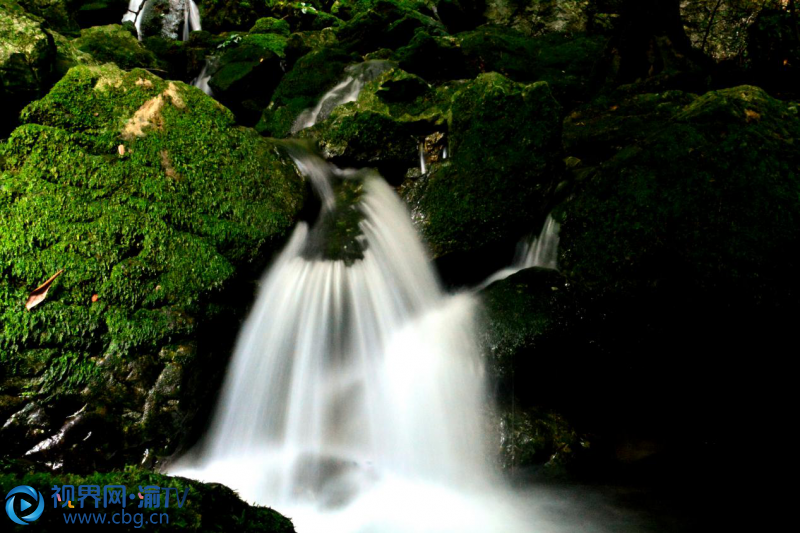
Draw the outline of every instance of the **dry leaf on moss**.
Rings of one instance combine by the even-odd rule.
[[[57,272],[41,285],[31,292],[26,302],[25,306],[27,310],[30,310],[44,301],[51,286],[55,279],[63,273],[63,269],[57,270]]]

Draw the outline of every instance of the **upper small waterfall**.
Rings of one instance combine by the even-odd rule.
[[[198,31],[202,30],[200,13],[197,5],[194,0],[185,0],[183,34],[182,36],[184,41],[188,40],[190,31]]]
[[[357,100],[361,90],[366,83],[375,79],[382,73],[396,66],[394,62],[379,60],[373,60],[349,66],[345,70],[346,76],[342,81],[322,96],[315,106],[302,112],[295,121],[290,132],[296,133],[326,119],[334,108],[340,105]]]
[[[560,224],[549,214],[538,236],[529,236],[523,239],[518,243],[514,260],[510,266],[495,273],[483,282],[479,288],[485,287],[492,283],[503,279],[525,268],[538,267],[558,270],[557,262]]]
[[[180,35],[184,41],[188,39],[190,31],[198,31],[202,29],[199,9],[194,0],[169,0],[169,11],[161,18],[161,32],[164,37],[178,39],[178,29],[182,26],[182,31]],[[134,23],[140,40],[143,38],[142,27],[146,18],[153,15],[153,7],[152,0],[130,0],[128,9],[122,18],[122,22],[130,21]]]
[[[214,93],[209,84],[209,80],[211,79],[217,58],[214,56],[208,56],[206,59],[200,73],[192,80],[191,85],[200,89],[206,94],[213,97]]]

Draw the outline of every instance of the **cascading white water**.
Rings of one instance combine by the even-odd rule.
[[[373,80],[382,73],[396,66],[392,61],[373,60],[349,66],[345,69],[346,75],[342,81],[322,96],[315,107],[305,110],[298,116],[292,126],[291,133],[296,133],[326,119],[334,108],[340,105],[355,101],[364,85]]]
[[[558,270],[557,262],[560,226],[551,215],[548,215],[539,235],[526,237],[518,243],[514,261],[510,266],[495,273],[483,282],[479,288],[485,287],[492,283],[503,279],[525,268],[538,267]]]
[[[182,38],[183,41],[187,41],[191,31],[198,31],[202,30],[201,19],[198,7],[194,0],[185,0],[184,5],[184,22]]]
[[[528,531],[529,520],[524,528],[490,473],[484,436],[486,405],[483,368],[474,337],[475,300],[471,294],[446,295],[442,290],[404,206],[393,191],[378,175],[341,171],[317,157],[294,149],[290,153],[323,198],[323,212],[338,209],[330,180],[363,179],[363,195],[360,200],[363,258],[350,264],[325,258],[313,247],[308,226],[301,223],[263,281],[257,302],[240,336],[208,437],[197,454],[183,458],[169,473],[227,484],[250,501],[268,504],[292,518],[299,533],[412,532],[478,533]]]
[[[192,80],[191,85],[200,89],[209,96],[214,97],[214,93],[209,84],[209,82],[212,76],[212,71],[215,65],[216,57],[211,56],[207,57],[204,65],[197,77]]]
[[[130,21],[134,23],[140,41],[141,39],[141,25],[142,19],[141,12],[143,9],[143,5],[147,0],[130,0],[129,3],[128,9],[122,18],[122,22]]]
[[[177,10],[178,17],[183,11],[183,23],[182,40],[187,41],[190,31],[199,31],[202,29],[200,12],[198,7],[194,0],[171,0],[170,5],[171,5],[172,15],[162,23],[171,27],[175,26],[175,29],[169,30],[168,34],[171,33],[173,38],[177,38],[176,32],[181,20],[175,16]],[[122,22],[131,21],[136,27],[139,40],[143,38],[141,29],[144,18],[145,4],[148,0],[129,0],[129,4],[128,9],[122,18]]]

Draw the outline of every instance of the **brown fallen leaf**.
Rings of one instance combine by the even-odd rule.
[[[55,279],[63,273],[63,269],[57,270],[57,272],[41,285],[31,292],[26,302],[25,306],[27,310],[30,310],[44,301],[51,286]]]

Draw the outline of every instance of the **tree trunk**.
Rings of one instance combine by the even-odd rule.
[[[628,83],[663,73],[676,73],[696,68],[700,54],[693,49],[690,41],[684,30],[680,9],[680,0],[624,0],[622,16],[622,31],[617,46],[620,59],[618,78],[620,83]]]

